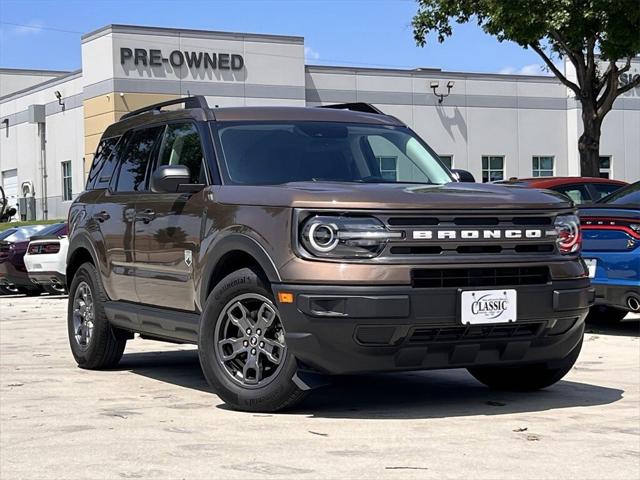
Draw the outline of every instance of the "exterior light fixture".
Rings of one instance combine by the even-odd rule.
[[[446,85],[447,89],[447,93],[438,93],[437,90],[439,86],[439,82],[437,81],[431,81],[430,83],[430,87],[433,91],[434,95],[438,98],[438,104],[441,104],[443,101],[443,99],[449,96],[451,91],[455,84],[455,82],[451,80],[449,81],[448,81]]]
[[[62,100],[62,95],[60,91],[55,91],[54,94],[58,100],[59,105],[63,107],[63,109],[65,105],[63,99]]]

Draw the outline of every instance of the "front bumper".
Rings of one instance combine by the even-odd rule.
[[[584,319],[595,296],[587,278],[549,282],[543,285],[500,287],[518,290],[518,319],[514,323],[490,325],[463,325],[459,319],[460,290],[456,288],[413,288],[409,286],[340,286],[276,284],[273,293],[290,292],[295,295],[295,303],[278,303],[286,335],[287,346],[296,358],[304,364],[323,373],[335,374],[464,367],[484,365],[509,365],[563,359],[577,344],[584,333]]]

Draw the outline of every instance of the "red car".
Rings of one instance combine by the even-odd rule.
[[[576,205],[592,203],[629,184],[623,181],[594,177],[534,177],[532,178],[515,178],[499,181],[494,183],[526,186],[532,188],[547,189],[559,192],[567,196],[572,199]]]

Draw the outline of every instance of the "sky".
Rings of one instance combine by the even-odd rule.
[[[417,47],[412,37],[411,20],[416,11],[416,4],[414,0],[101,0],[0,0],[0,67],[64,70],[75,70],[81,68],[80,35],[112,23],[253,33],[296,35],[305,37],[306,64],[394,68],[438,68],[449,71],[536,74],[548,74],[542,67],[542,60],[534,53],[509,42],[500,43],[472,24],[456,26],[452,36],[441,45],[432,37],[425,48]]]

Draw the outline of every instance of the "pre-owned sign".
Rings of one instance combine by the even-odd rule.
[[[120,60],[122,65],[132,61],[134,65],[153,66],[161,66],[167,63],[176,68],[182,67],[184,64],[189,68],[197,68],[225,70],[241,70],[244,66],[244,60],[242,55],[236,54],[173,50],[165,57],[160,49],[131,48],[123,47],[120,50]]]

